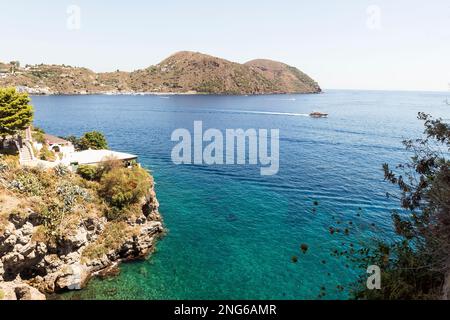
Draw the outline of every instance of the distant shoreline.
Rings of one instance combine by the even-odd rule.
[[[278,93],[280,92],[268,93],[244,94],[214,93],[184,92],[145,92],[129,93],[131,92],[123,93],[104,93],[100,92],[96,93],[49,93],[29,93],[30,96],[239,96],[243,97],[248,96],[250,97],[255,96],[269,96],[273,95],[277,96],[282,95],[318,95],[332,92],[341,91],[367,92],[374,93],[411,93],[434,94],[450,94],[449,91],[421,90],[398,90],[376,89],[336,89],[332,88],[330,89],[324,89],[320,92],[311,93],[294,92]]]
[[[215,93],[194,93],[178,92],[180,93],[170,92],[164,93],[160,92],[138,93],[66,93],[68,94],[60,93],[54,94],[28,93],[32,96],[259,96],[282,95],[314,95],[326,93],[323,91],[319,92],[313,93],[292,92],[294,93],[276,93],[278,92],[270,93],[242,94]]]
[[[174,54],[157,64],[131,72],[116,70],[115,72],[97,73],[86,68],[63,65],[50,65],[42,64],[21,66],[20,62],[0,63],[0,87],[15,87],[19,90],[31,94],[52,95],[56,93],[71,94],[90,94],[94,93],[114,95],[124,94],[131,95],[168,95],[172,94],[181,95],[217,94],[238,95],[297,93],[313,93],[320,92],[321,88],[317,82],[297,68],[284,63],[265,59],[256,59],[242,64],[196,52],[182,51]]]

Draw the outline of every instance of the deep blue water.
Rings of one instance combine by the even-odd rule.
[[[319,95],[231,96],[33,96],[36,124],[54,135],[79,135],[87,131],[98,130],[105,133],[112,149],[137,154],[142,164],[151,170],[156,180],[160,209],[169,232],[158,244],[156,253],[146,261],[122,265],[120,276],[106,280],[93,280],[85,291],[69,294],[68,298],[157,299],[315,299],[324,285],[327,290],[327,298],[345,298],[347,294],[336,291],[336,285],[351,283],[361,271],[330,255],[331,251],[350,241],[367,241],[376,236],[388,235],[391,231],[390,211],[398,207],[396,202],[386,198],[385,193],[393,188],[383,181],[381,166],[384,162],[396,164],[407,159],[401,143],[403,138],[420,136],[423,125],[415,118],[420,110],[450,119],[450,108],[444,104],[446,93],[339,91],[330,91]],[[239,128],[280,128],[280,170],[278,175],[263,177],[256,166],[175,166],[170,159],[173,143],[170,139],[172,131],[178,128],[192,129],[194,120],[202,120],[204,128],[230,129]],[[344,225],[355,218],[358,226],[348,235],[330,235],[328,228],[339,220]],[[288,114],[305,114],[314,110],[330,112],[329,119],[316,119]],[[304,242],[310,249],[304,255],[299,248]],[[300,259],[297,264],[290,260],[294,255]]]

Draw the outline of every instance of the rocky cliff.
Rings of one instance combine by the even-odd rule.
[[[60,292],[67,290],[80,290],[85,286],[91,277],[112,271],[120,262],[146,257],[153,249],[157,238],[162,234],[163,230],[161,219],[154,202],[145,204],[149,213],[123,223],[117,232],[130,232],[122,238],[116,249],[112,249],[103,255],[89,258],[83,254],[85,250],[89,250],[89,246],[96,243],[110,226],[105,218],[92,218],[80,221],[74,234],[70,235],[62,242],[50,244],[33,239],[33,234],[41,224],[33,218],[36,214],[30,210],[25,217],[19,214],[10,216],[9,222],[0,238],[0,295],[5,299],[45,299],[45,294]]]
[[[200,53],[184,51],[173,55],[158,64],[145,69],[128,72],[120,72],[96,73],[88,69],[61,65],[37,65],[21,68],[13,64],[0,64],[0,87],[15,86],[34,94],[123,94],[146,93],[238,94],[314,93],[322,92],[319,85],[311,78],[296,68],[279,62],[267,60],[256,60],[243,64],[233,62]]]
[[[33,196],[22,197],[19,192],[14,192],[14,181],[8,181],[7,174],[0,175],[0,299],[45,299],[46,294],[82,289],[92,277],[114,271],[120,262],[147,257],[154,249],[156,240],[164,231],[158,208],[159,204],[152,184],[146,195],[133,207],[132,212],[118,219],[111,219],[101,211],[106,208],[93,196],[86,196],[86,200],[73,201],[69,204],[74,207],[72,212],[58,211],[50,205],[44,206],[36,206],[32,204],[40,201],[44,194]],[[93,182],[83,181],[71,174],[65,181],[71,180],[74,186],[85,188],[83,192],[92,192],[89,188]],[[61,189],[63,185],[67,186],[67,182],[57,182],[56,189],[58,193],[64,192],[64,202],[61,206],[68,205],[67,200],[76,193]],[[33,175],[50,175],[55,179],[54,173],[33,171],[26,171],[29,183],[33,184]],[[0,171],[5,170],[3,164],[0,162]],[[15,176],[20,175],[19,169],[15,169]]]
[[[145,257],[153,250],[157,237],[164,232],[155,201],[152,203],[146,203],[149,213],[123,223],[117,232],[129,232],[129,234],[123,237],[117,247],[100,256],[89,258],[84,255],[84,251],[89,249],[90,245],[99,241],[110,226],[105,218],[92,218],[79,221],[76,231],[62,242],[50,244],[33,239],[33,235],[41,223],[33,218],[36,214],[32,211],[28,211],[28,216],[16,215],[10,216],[9,222],[0,238],[0,295],[5,299],[45,299],[45,293],[53,293],[68,290],[80,290],[86,285],[90,278],[100,273],[108,273],[121,262]]]

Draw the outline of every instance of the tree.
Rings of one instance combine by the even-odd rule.
[[[20,68],[20,62],[18,61],[12,61],[10,62],[11,68],[11,73],[14,74],[17,69]]]
[[[387,163],[383,167],[386,181],[398,186],[401,192],[397,195],[387,194],[399,199],[402,209],[392,215],[396,235],[395,240],[388,242],[379,240],[375,246],[365,248],[357,260],[362,266],[377,265],[382,268],[382,283],[381,290],[369,290],[362,286],[357,289],[355,297],[366,299],[450,299],[450,162],[448,158],[450,149],[450,126],[441,119],[434,119],[425,113],[420,113],[418,118],[424,122],[425,127],[424,138],[404,141],[407,150],[413,154],[409,162],[398,165],[397,169],[401,173],[394,173]],[[359,281],[365,283],[363,276]]]
[[[65,137],[61,137],[61,138],[70,142],[75,146],[73,147],[77,150],[81,150],[80,145],[80,139],[77,137],[73,135]]]
[[[7,136],[16,134],[20,131],[25,129],[31,125],[33,118],[33,108],[29,103],[31,101],[27,93],[18,93],[15,88],[0,88],[0,136],[5,140]]]
[[[93,132],[88,132],[84,134],[81,138],[78,143],[80,149],[83,150],[91,149],[95,150],[108,149],[108,145],[105,137],[101,132],[95,131],[91,131]]]
[[[79,138],[73,135],[65,137],[61,137],[64,139],[71,142],[74,145],[75,149],[79,151],[91,149],[96,150],[104,149],[108,149],[107,141],[105,137],[102,133],[97,131],[92,131],[94,132],[89,132],[84,134],[81,138]]]

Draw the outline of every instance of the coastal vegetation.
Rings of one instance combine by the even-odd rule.
[[[41,128],[35,127],[33,129],[32,136],[33,140],[39,143],[44,144],[45,142],[45,136],[44,138],[45,132]]]
[[[96,131],[86,132],[83,136],[79,138],[75,136],[64,137],[64,139],[71,142],[74,146],[77,151],[81,151],[90,149],[97,150],[108,149],[108,144],[106,139],[103,133]]]
[[[28,298],[39,299],[44,298],[43,294],[76,289],[81,289],[95,272],[106,270],[122,260],[134,259],[145,256],[153,250],[155,240],[163,231],[156,198],[152,176],[137,164],[131,166],[115,159],[108,159],[94,166],[80,166],[76,172],[60,163],[54,167],[36,166],[26,166],[20,163],[18,154],[7,154],[0,150],[0,291],[4,299],[21,299],[22,295],[16,293],[25,290]],[[27,94],[18,93],[13,89],[1,89],[0,94],[3,99],[2,109],[17,124],[11,125],[6,121],[8,134],[23,135],[24,124],[32,122],[32,115]],[[90,132],[79,139],[82,148],[107,148],[107,141],[101,132]],[[44,144],[39,154],[41,160],[52,161],[55,154]],[[35,129],[32,136],[43,138],[43,130]]]
[[[43,146],[39,153],[39,159],[52,162],[56,160],[56,156],[54,152],[50,151],[47,145],[45,144],[43,144]]]
[[[59,237],[63,237],[71,232],[69,222],[76,215],[82,216],[96,212],[101,216],[109,217],[111,221],[120,219],[124,215],[111,216],[108,210],[125,211],[130,214],[133,204],[139,203],[146,195],[152,186],[153,182],[147,171],[137,166],[130,169],[117,166],[103,168],[99,182],[87,181],[80,176],[72,173],[62,166],[49,170],[38,168],[22,168],[18,163],[17,157],[10,156],[0,158],[0,164],[1,170],[0,174],[1,190],[10,197],[18,197],[18,201],[30,206],[36,212],[38,220],[42,220],[45,233],[52,240],[57,241]],[[9,212],[2,208],[2,214],[6,216]],[[96,210],[85,212],[87,208]]]
[[[32,123],[33,115],[33,109],[30,103],[30,99],[26,93],[18,93],[15,88],[0,88],[0,136],[3,142],[7,136],[14,135],[27,128]],[[2,143],[0,147],[4,147]]]
[[[333,256],[344,259],[347,266],[351,263],[365,271],[368,266],[378,266],[381,270],[381,288],[374,290],[366,286],[368,276],[365,272],[351,289],[351,294],[354,299],[387,300],[450,299],[450,161],[448,157],[450,149],[450,126],[441,119],[435,119],[423,112],[417,117],[424,122],[425,129],[423,138],[406,140],[403,142],[407,151],[411,153],[410,161],[398,165],[393,171],[388,163],[383,165],[385,180],[399,188],[399,194],[388,193],[387,196],[399,200],[400,208],[391,214],[395,233],[392,237],[384,234],[382,238],[376,238],[373,242],[362,245],[356,241],[333,251]],[[343,233],[343,222],[337,221],[339,228],[330,227],[330,233],[335,236]],[[358,220],[349,222],[347,235],[354,230]]]
[[[100,180],[100,186],[99,193],[105,201],[116,209],[121,210],[125,208],[137,203],[141,198],[145,196],[146,192],[151,186],[151,180],[150,182],[146,171],[138,166],[130,170],[128,168],[120,167],[115,167],[109,171],[105,172]]]
[[[2,155],[0,162],[0,289],[14,292],[17,286],[29,285],[43,293],[68,290],[74,286],[83,287],[93,272],[107,268],[117,260],[144,256],[153,249],[154,240],[162,231],[156,198],[153,189],[153,180],[147,171],[137,166],[129,169],[116,165],[103,167],[98,181],[90,181],[62,166],[58,166],[52,169],[20,167],[17,156],[6,156]]]
[[[382,279],[383,283],[382,289],[378,291],[361,290],[356,296],[371,299],[379,298],[384,299],[450,299],[450,162],[448,155],[450,148],[450,126],[441,119],[435,119],[424,113],[420,113],[418,118],[424,122],[425,129],[423,138],[408,140],[404,141],[405,148],[413,154],[410,161],[397,167],[400,173],[393,172],[388,164],[383,165],[386,180],[399,187],[400,194],[396,195],[400,202],[403,212],[394,212],[392,217],[398,239],[391,243],[382,243],[368,256],[369,260],[383,267]]]
[[[149,177],[148,172],[139,166],[135,166],[131,168],[125,168],[121,162],[113,159],[111,159],[98,166],[82,165],[78,167],[77,173],[85,179],[91,182],[91,185],[96,185],[96,189],[98,194],[108,206],[105,212],[105,216],[112,220],[119,220],[128,218],[133,215],[133,210],[139,210],[136,206],[147,193],[153,184],[153,179]]]
[[[89,165],[79,165],[77,169],[77,173],[82,177],[87,180],[92,181],[99,180],[101,176],[101,172],[98,167],[93,166]]]
[[[123,240],[131,237],[139,235],[139,228],[132,227],[125,222],[120,221],[109,223],[99,238],[94,242],[88,245],[83,252],[83,259],[87,260],[98,259],[105,255],[109,252],[119,250],[123,244]]]
[[[321,92],[319,85],[311,78],[296,68],[283,63],[267,60],[254,60],[244,64],[236,63],[212,56],[194,52],[183,51],[173,55],[156,65],[144,69],[128,72],[121,71],[102,73],[96,73],[88,69],[63,65],[39,65],[20,67],[20,64],[0,64],[0,69],[7,70],[15,70],[7,73],[0,80],[0,87],[14,86],[33,94],[103,94],[158,93],[188,93],[211,94],[261,94],[284,93],[317,93]]]

